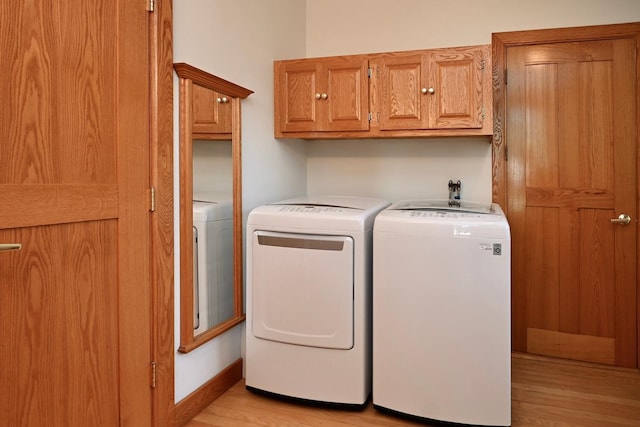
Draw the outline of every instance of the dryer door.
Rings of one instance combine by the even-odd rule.
[[[252,240],[252,255],[253,335],[259,338],[293,344],[336,349],[349,349],[353,347],[353,308],[354,264],[353,239],[348,236],[333,236],[255,231]]]

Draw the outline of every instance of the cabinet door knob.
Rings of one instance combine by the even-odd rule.
[[[328,98],[328,95],[325,93],[322,93],[321,97],[324,101],[325,100]]]
[[[316,93],[315,96],[316,99],[320,99],[321,98],[321,94],[320,93]]]
[[[426,87],[425,87],[421,89],[421,92],[424,94],[430,93],[428,94],[433,94],[435,93],[435,89],[433,88],[432,87],[427,89]]]

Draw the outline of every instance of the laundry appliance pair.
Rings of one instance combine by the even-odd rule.
[[[392,205],[380,199],[340,196],[319,196],[287,200],[257,208],[250,213],[247,224],[247,267],[246,385],[249,390],[316,403],[360,408],[366,406],[371,393],[374,407],[403,415],[450,422],[481,425],[510,425],[510,240],[508,224],[499,206],[459,202],[450,207],[447,201],[406,201]]]

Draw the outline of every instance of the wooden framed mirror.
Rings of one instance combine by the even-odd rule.
[[[180,352],[187,353],[238,324],[244,321],[242,287],[242,213],[241,184],[241,100],[254,92],[184,63],[177,63],[173,66],[179,78],[179,161],[180,273]],[[198,166],[194,157],[194,147],[209,155],[212,166],[204,169],[224,174],[207,178],[210,185],[206,192],[199,187],[194,200],[194,166]],[[200,214],[194,224],[195,213]]]

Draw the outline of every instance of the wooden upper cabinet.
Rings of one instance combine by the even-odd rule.
[[[219,139],[224,140],[231,139],[232,120],[231,101],[231,97],[198,85],[194,84],[193,90],[192,106],[193,110],[192,139],[210,139],[215,140]]]
[[[490,49],[489,45],[478,46],[334,57],[306,59],[275,62],[275,136],[281,138],[302,138],[317,139],[484,135],[493,135]]]
[[[368,64],[366,60],[356,57],[337,57],[333,58],[284,61],[275,61],[275,121],[276,133],[283,132],[367,131],[369,127],[368,112],[369,87],[368,76]]]
[[[400,53],[381,56],[376,62],[379,69],[381,92],[379,103],[380,111],[380,130],[463,129],[483,128],[483,84],[484,70],[486,66],[482,47],[470,47],[432,50],[418,55]],[[490,81],[490,73],[486,78]]]

